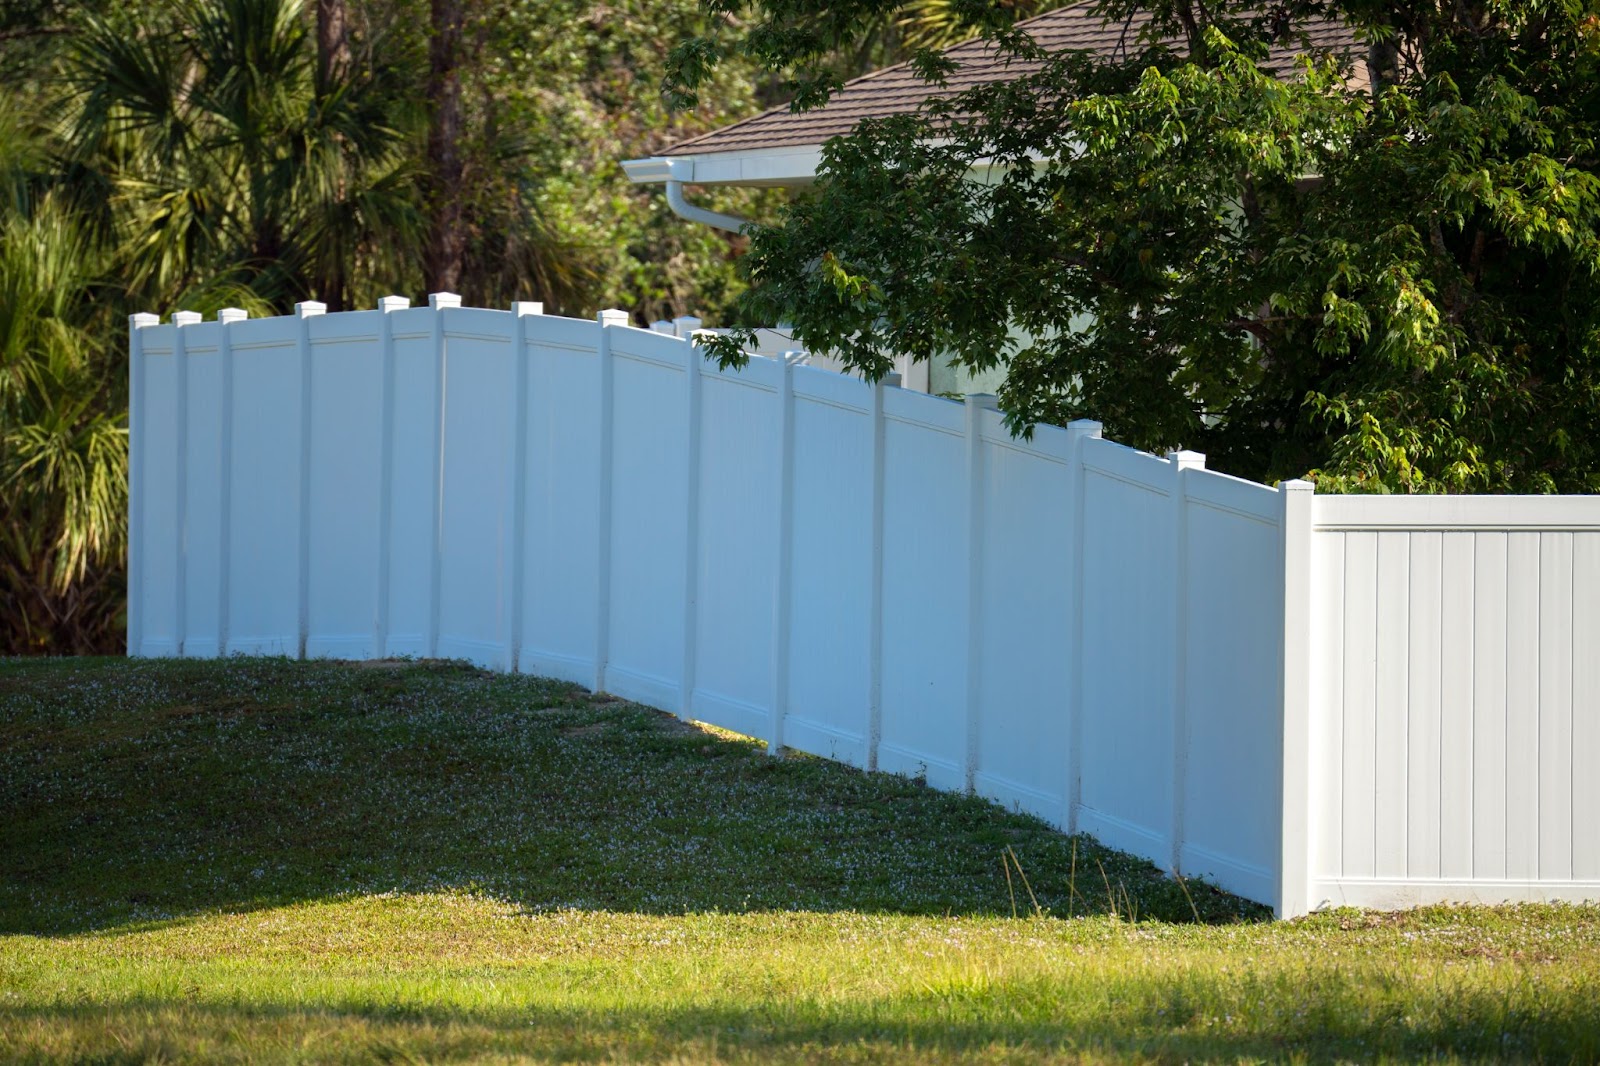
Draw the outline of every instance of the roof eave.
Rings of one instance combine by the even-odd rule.
[[[640,184],[659,184],[671,180],[687,184],[760,187],[794,187],[814,184],[821,162],[822,146],[817,144],[706,153],[661,156],[624,161],[622,165],[630,181]]]

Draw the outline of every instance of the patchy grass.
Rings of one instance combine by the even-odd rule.
[[[462,665],[81,660],[0,662],[0,1061],[1036,1061],[1442,1058],[1600,1060],[1600,907],[1434,908],[1403,915],[1332,914],[1274,925],[1253,905],[1201,885],[1179,886],[1137,860],[980,802],[809,758],[767,759],[756,744],[554,682],[489,675]],[[1041,907],[1001,866],[1012,849]]]

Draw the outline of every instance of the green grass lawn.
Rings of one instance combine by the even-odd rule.
[[[491,675],[457,664],[156,663],[103,660],[0,662],[0,1062],[361,1061],[961,1061],[1518,1059],[1600,1061],[1600,907],[1436,908],[1395,916],[1343,912],[1272,924],[1261,909],[1201,884],[1178,885],[1144,863],[987,804],[809,758],[768,759],[757,744],[559,683]]]

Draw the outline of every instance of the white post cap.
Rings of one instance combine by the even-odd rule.
[[[1167,454],[1167,459],[1175,464],[1179,469],[1204,469],[1207,457],[1202,453],[1194,451],[1181,449],[1172,451]]]
[[[1077,419],[1068,423],[1067,429],[1073,436],[1100,438],[1103,433],[1103,424],[1097,420],[1087,419]]]
[[[447,292],[429,293],[428,306],[433,309],[438,310],[449,308],[459,308],[461,304],[461,297],[456,294]]]
[[[410,304],[409,298],[396,295],[381,297],[378,301],[378,308],[381,312],[388,313],[409,308]]]
[[[306,318],[326,314],[326,304],[319,301],[304,301],[295,303],[294,308],[295,317]]]

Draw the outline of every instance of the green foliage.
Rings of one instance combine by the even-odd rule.
[[[426,175],[428,0],[347,0],[350,60],[318,73],[316,4],[303,0],[24,0],[0,8],[0,223],[0,652],[111,650],[120,647],[125,521],[126,316],[131,312],[244,308],[255,314],[282,313],[298,300],[321,299],[333,310],[371,306],[389,292],[422,298],[424,246],[433,201]],[[668,114],[657,91],[671,42],[706,27],[692,0],[627,0],[602,12],[574,1],[466,0],[462,182],[449,193],[463,204],[468,230],[460,287],[466,302],[488,306],[535,298],[555,313],[586,316],[607,305],[628,308],[639,322],[693,312],[716,318],[742,287],[731,264],[744,242],[673,217],[656,189],[631,187],[618,164],[741,116],[754,107],[749,66],[728,65],[717,73],[715,101],[693,116]],[[724,210],[759,213],[771,197],[731,190],[709,199]]]
[[[995,42],[1036,66],[1014,80],[930,103],[920,114],[871,123],[827,148],[819,191],[752,236],[746,314],[791,322],[806,347],[834,351],[873,376],[888,370],[893,353],[950,354],[973,370],[1008,365],[1002,400],[1013,428],[1093,416],[1116,438],[1153,451],[1180,446],[1207,451],[1215,468],[1262,480],[1313,473],[1324,487],[1349,491],[1595,492],[1600,482],[1600,20],[1593,0],[1451,5],[1347,2],[1260,4],[1101,3],[1106,16],[1152,15],[1142,52],[1123,64],[1072,54],[1046,56],[1003,34]],[[1279,78],[1260,65],[1269,43],[1295,40],[1293,18],[1332,12],[1352,22],[1371,42],[1372,92],[1331,59],[1311,59]],[[761,58],[806,71],[816,42],[794,38]],[[755,5],[768,20],[793,20],[806,3]],[[829,10],[830,25],[879,6],[865,1]]]
[[[121,552],[126,533],[126,422],[114,399],[118,391],[107,378],[101,318],[91,308],[96,258],[71,214],[49,198],[27,215],[0,220],[0,600],[9,606],[0,616],[0,643],[20,651],[83,652],[120,638]]]

